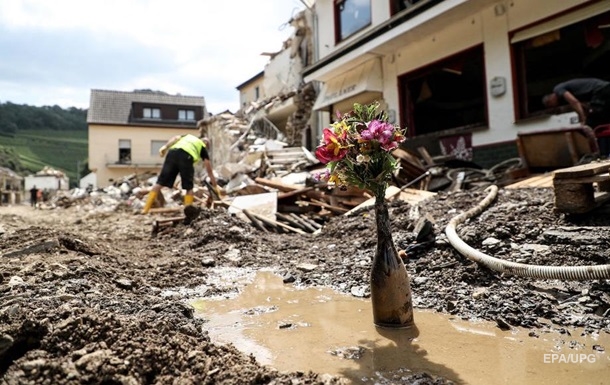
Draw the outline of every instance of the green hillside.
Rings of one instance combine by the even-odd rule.
[[[16,132],[12,137],[2,135],[0,141],[0,147],[7,149],[12,149],[23,169],[15,171],[25,176],[25,175],[39,171],[46,166],[63,171],[70,178],[71,184],[76,185],[77,167],[78,165],[81,178],[83,175],[82,167],[86,163],[88,150],[88,138],[87,131],[75,131],[32,130]]]
[[[86,111],[73,108],[65,110],[57,106],[51,107],[36,107],[24,105],[17,105],[10,103],[0,104],[0,167],[8,167],[23,176],[38,172],[46,166],[62,171],[69,177],[71,187],[77,186],[77,173],[80,178],[87,173],[88,135],[86,121]]]

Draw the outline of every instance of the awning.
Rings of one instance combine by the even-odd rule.
[[[313,107],[315,111],[363,93],[370,92],[381,93],[383,90],[381,64],[380,59],[373,59],[338,76],[325,83]]]

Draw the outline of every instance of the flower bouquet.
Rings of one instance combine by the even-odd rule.
[[[392,236],[388,208],[385,198],[385,193],[392,175],[399,167],[399,162],[391,153],[405,139],[404,132],[399,127],[388,122],[387,114],[379,109],[379,103],[364,105],[355,103],[351,112],[338,116],[338,120],[323,130],[323,137],[315,153],[317,158],[328,167],[316,178],[341,187],[355,186],[372,192],[375,198],[375,212],[377,232],[377,246],[371,269],[370,280],[374,325],[385,327],[410,327],[413,323],[413,312],[409,277],[404,264],[397,251]]]

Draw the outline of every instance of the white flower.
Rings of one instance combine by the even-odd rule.
[[[371,159],[369,155],[359,154],[358,154],[356,158],[356,162],[360,164],[365,163],[371,162],[370,161]]]

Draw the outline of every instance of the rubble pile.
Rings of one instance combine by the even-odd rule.
[[[41,170],[35,173],[35,175],[40,176],[54,176],[58,178],[65,178],[65,174],[61,171],[48,166],[44,166]]]
[[[370,192],[356,188],[341,188],[318,181],[316,176],[326,168],[312,153],[303,147],[287,147],[285,142],[259,137],[244,149],[236,148],[231,158],[236,160],[225,162],[215,169],[215,176],[221,188],[221,196],[217,196],[209,187],[205,170],[198,167],[194,190],[195,207],[222,208],[262,232],[303,234],[319,233],[321,229],[332,217],[355,213],[367,208],[375,201]],[[394,177],[387,192],[387,200],[394,201],[398,200],[412,204],[416,204],[443,191],[480,190],[492,184],[499,184],[511,181],[510,172],[520,166],[519,161],[509,160],[489,170],[470,167],[450,167],[450,163],[427,156],[425,150],[418,153],[409,150],[397,149],[392,154],[401,162],[401,167]],[[144,205],[146,196],[155,182],[156,175],[149,173],[129,175],[105,188],[96,190],[78,189],[58,193],[48,201],[38,206],[42,209],[64,208],[76,206],[81,210],[101,212],[124,210],[139,214]],[[156,216],[152,233],[156,235],[174,231],[175,225],[185,220],[183,201],[185,192],[180,187],[179,178],[172,189],[163,189],[150,213]],[[218,115],[206,122],[207,135],[214,136],[214,132],[233,139],[246,133],[245,122],[230,113]]]

